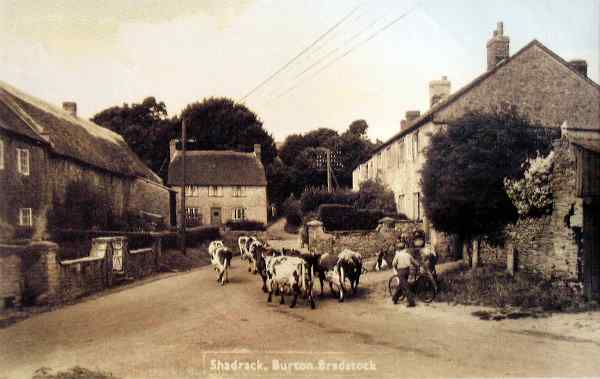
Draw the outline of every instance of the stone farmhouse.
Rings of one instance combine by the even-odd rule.
[[[519,112],[549,128],[567,127],[570,132],[600,138],[600,104],[598,100],[600,87],[587,77],[587,63],[581,60],[567,62],[535,39],[512,56],[509,55],[509,37],[504,35],[502,22],[487,44],[487,71],[454,93],[450,92],[451,84],[446,77],[430,83],[430,109],[421,115],[419,111],[407,111],[399,132],[377,149],[371,157],[356,168],[353,173],[353,188],[357,190],[361,182],[378,177],[394,191],[398,210],[412,219],[426,221],[421,204],[420,172],[425,160],[424,152],[428,144],[429,136],[444,126],[447,122],[464,114],[470,110],[493,110],[503,105],[515,105]]]
[[[585,141],[594,146],[600,146],[600,86],[587,77],[587,63],[583,60],[566,61],[537,40],[533,40],[513,55],[509,54],[510,40],[504,33],[502,23],[498,23],[492,37],[487,43],[487,70],[458,91],[451,93],[451,83],[444,77],[430,83],[430,109],[423,114],[418,111],[407,111],[399,132],[377,149],[371,157],[353,171],[353,187],[356,191],[362,181],[379,178],[394,191],[398,211],[412,219],[422,221],[434,244],[443,237],[429,227],[421,204],[420,171],[425,161],[425,151],[431,134],[441,129],[450,121],[470,111],[492,111],[500,107],[513,106],[523,115],[547,128],[560,129],[566,141]],[[582,281],[581,273],[587,269],[588,279],[594,276],[594,292],[600,288],[600,255],[597,238],[592,243],[588,237],[584,253],[581,238],[574,238],[583,226],[584,234],[590,236],[599,233],[597,219],[591,216],[598,212],[598,200],[576,190],[576,184],[597,174],[598,155],[589,150],[583,155],[580,144],[568,143],[566,149],[562,143],[561,163],[564,168],[553,184],[557,202],[552,216],[538,230],[539,241],[530,240],[527,247],[519,246],[522,251],[531,253],[529,257],[523,255],[520,263],[543,268],[547,272],[560,271],[570,278],[578,278]],[[575,157],[592,156],[591,165]],[[587,268],[583,271],[582,264],[584,254],[587,258]],[[578,225],[577,218],[587,221],[587,225]]]
[[[162,180],[153,172],[134,154],[120,135],[77,116],[75,102],[64,102],[62,110],[0,81],[0,240],[10,240],[25,229],[25,236],[37,240],[45,239],[47,228],[47,215],[54,201],[64,202],[66,187],[73,181],[88,180],[107,195],[114,215],[123,216],[128,212],[144,211],[162,215],[167,223],[170,217],[170,190],[162,184]]]
[[[231,151],[186,151],[185,172],[186,204],[186,224],[191,225],[205,224],[220,225],[228,221],[251,220],[267,223],[267,198],[265,170],[261,162],[261,146],[256,144],[253,153],[246,153]],[[168,182],[179,194],[183,185],[182,158],[181,152],[176,150],[176,141],[172,140],[170,146],[170,162],[168,174]],[[177,195],[177,209],[180,209],[181,196]],[[178,225],[182,222],[181,215],[178,219]]]

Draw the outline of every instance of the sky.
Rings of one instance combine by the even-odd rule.
[[[446,75],[452,84],[452,91],[456,91],[486,70],[486,43],[499,21],[503,21],[505,34],[510,37],[510,53],[514,53],[535,38],[567,60],[587,59],[589,77],[598,83],[600,67],[600,0],[452,0],[167,0],[0,0],[0,80],[54,104],[76,100],[80,117],[88,118],[110,106],[139,102],[150,95],[165,103],[170,115],[178,114],[188,104],[209,97],[229,97],[244,103],[257,114],[276,141],[283,141],[287,135],[325,127],[343,132],[353,120],[364,119],[369,123],[369,137],[386,140],[399,130],[400,121],[407,110],[426,110],[428,106],[428,82]]]

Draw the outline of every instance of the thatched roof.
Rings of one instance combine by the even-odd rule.
[[[243,153],[231,151],[188,151],[186,154],[186,184],[191,185],[199,185],[204,186],[208,185],[231,186],[237,185],[250,186],[266,186],[267,184],[264,168],[261,162],[257,159],[253,153]],[[183,184],[181,162],[182,164],[182,153],[178,152],[169,166],[168,180],[168,184],[173,185],[179,185]]]
[[[138,177],[143,177],[158,183],[162,182],[160,178],[141,161],[120,135],[85,119],[73,116],[60,108],[28,95],[7,84],[0,81],[0,127],[10,131],[41,142],[49,143],[52,152],[119,175]]]

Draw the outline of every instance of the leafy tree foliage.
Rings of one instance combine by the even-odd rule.
[[[515,109],[497,111],[493,113],[469,113],[450,123],[447,127],[432,135],[430,144],[426,152],[426,162],[422,170],[422,183],[423,203],[426,215],[437,230],[467,238],[495,232],[516,218],[517,212],[504,190],[503,178],[516,178],[521,174],[520,167],[523,162],[538,151],[545,153],[549,150],[553,134],[550,129],[543,129],[520,116]]]
[[[375,180],[368,180],[361,183],[358,193],[358,197],[355,202],[354,206],[360,209],[377,209],[392,213],[396,213],[396,205],[393,191],[383,184],[380,179]]]
[[[326,128],[320,128],[304,134],[294,134],[287,137],[279,153],[282,161],[289,169],[288,174],[287,187],[289,191],[285,194],[293,193],[297,196],[301,195],[306,187],[321,187],[326,185],[326,174],[325,167],[317,165],[316,162],[324,157],[328,148],[334,155],[334,172],[341,187],[349,187],[352,183],[352,172],[357,165],[366,159],[377,146],[368,139],[367,135],[368,125],[365,120],[356,120],[350,124],[347,130],[340,134],[334,130]]]
[[[154,171],[166,177],[166,170],[163,166],[169,154],[169,140],[175,136],[175,128],[176,120],[168,118],[166,106],[163,102],[159,102],[153,97],[148,97],[140,103],[134,103],[130,105],[126,103],[121,106],[114,106],[97,113],[91,120],[96,123],[114,131],[121,135],[135,153],[140,157],[142,161]]]
[[[230,150],[252,152],[255,144],[260,144],[262,151],[261,155],[263,164],[266,166],[271,164],[276,156],[277,152],[273,138],[263,127],[262,122],[255,113],[242,104],[236,103],[232,100],[227,98],[211,98],[188,105],[184,110],[181,117],[187,119],[187,129],[188,137],[196,140],[192,148],[204,150]]]

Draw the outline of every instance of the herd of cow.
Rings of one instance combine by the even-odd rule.
[[[262,281],[262,291],[268,293],[268,302],[272,301],[273,294],[281,295],[280,304],[285,304],[284,296],[288,294],[293,296],[290,307],[295,307],[298,297],[304,298],[314,310],[313,285],[316,278],[320,281],[321,293],[323,296],[324,282],[328,283],[331,291],[342,303],[348,292],[345,285],[346,281],[350,284],[350,291],[355,294],[359,283],[360,277],[365,271],[361,254],[347,249],[337,255],[329,254],[306,253],[292,249],[274,249],[265,242],[253,236],[240,236],[238,242],[241,259],[248,261],[248,271],[259,275]],[[224,285],[228,280],[229,270],[233,253],[222,241],[218,240],[210,243],[208,250],[213,267],[217,275],[217,281]]]

